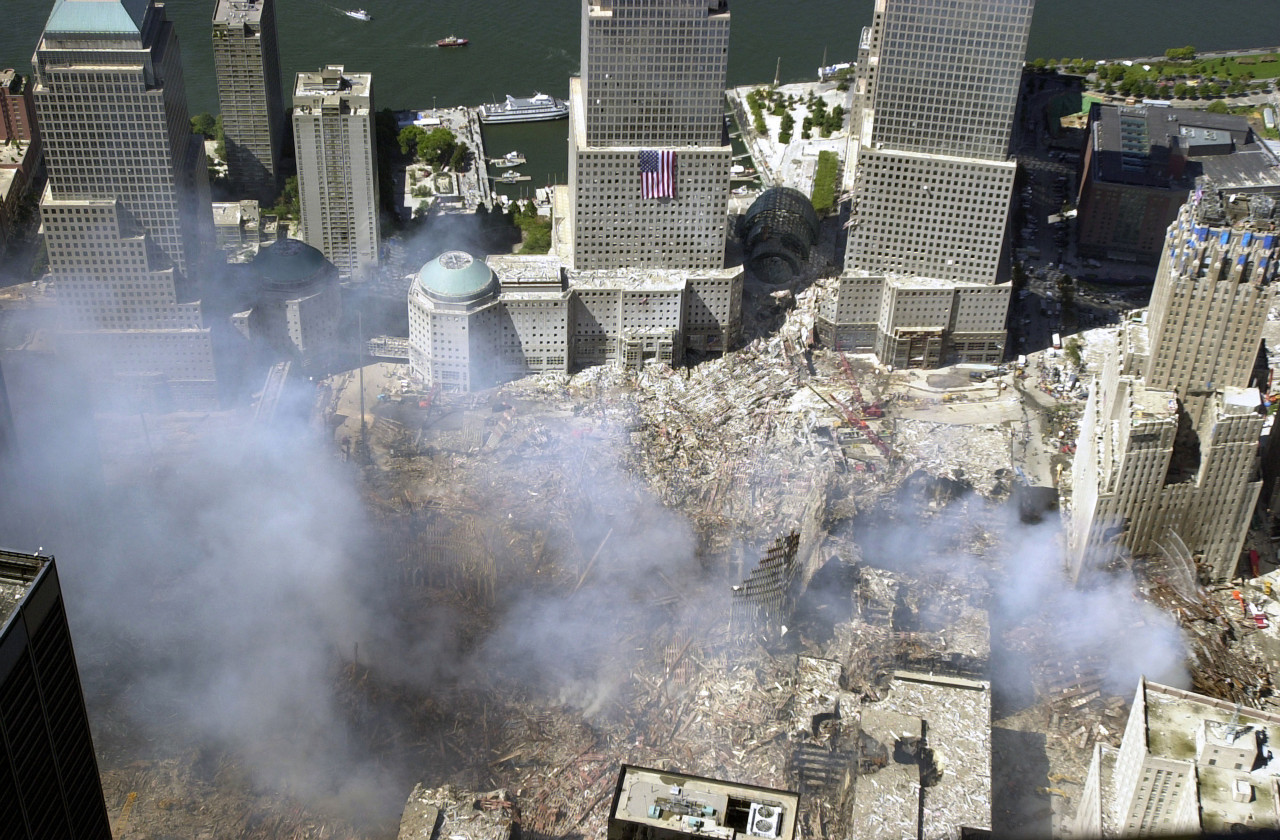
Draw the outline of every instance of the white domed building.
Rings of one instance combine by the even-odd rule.
[[[535,372],[572,370],[592,365],[612,363],[635,367],[648,363],[679,364],[688,348],[704,353],[721,351],[735,340],[740,329],[741,269],[707,272],[635,269],[572,271],[558,257],[499,255],[482,260],[462,251],[447,251],[424,265],[411,283],[409,294],[409,355],[412,374],[419,380],[447,391],[481,390]]]
[[[411,373],[423,381],[449,390],[466,391],[485,388],[496,383],[490,337],[499,313],[497,276],[485,263],[462,251],[448,251],[423,265],[409,290],[409,350]]]

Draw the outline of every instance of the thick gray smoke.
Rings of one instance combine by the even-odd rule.
[[[1077,589],[1068,581],[1063,564],[1063,533],[1056,519],[1030,525],[1020,521],[1013,508],[992,512],[983,500],[969,496],[936,513],[907,501],[891,520],[880,519],[854,534],[868,563],[911,575],[927,588],[933,576],[982,577],[990,587],[989,609],[993,638],[992,675],[997,684],[1025,683],[1028,659],[1044,661],[1047,657],[1067,665],[1103,658],[1107,691],[1129,697],[1141,676],[1175,686],[1187,686],[1184,642],[1174,619],[1138,598],[1135,579],[1125,572],[1101,579],[1094,588]],[[997,652],[1003,647],[1020,656],[1003,661]]]

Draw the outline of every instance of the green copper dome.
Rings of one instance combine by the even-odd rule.
[[[150,0],[56,0],[44,31],[49,34],[82,34],[137,35],[141,29]]]
[[[497,277],[484,262],[463,251],[448,251],[423,265],[418,274],[418,282],[422,290],[433,299],[451,303],[470,303],[497,292]]]

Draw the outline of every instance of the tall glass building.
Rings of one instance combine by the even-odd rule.
[[[228,179],[235,197],[269,201],[277,195],[284,115],[273,0],[217,0],[213,18],[213,50],[228,167]]]
[[[851,163],[854,167],[853,200],[846,251],[842,342],[849,349],[874,350],[883,362],[903,366],[932,366],[948,362],[994,362],[1003,358],[1009,286],[997,283],[1016,165],[1009,155],[1009,144],[1034,0],[877,0],[872,25],[863,31],[853,98]]]
[[[727,0],[583,0],[581,77],[570,80],[570,168],[572,259],[575,269],[643,268],[717,270],[724,268],[729,174],[732,154],[725,131],[723,99],[726,81],[730,16]],[[647,176],[663,182],[656,189],[645,181]]]
[[[209,332],[203,323],[196,286],[213,248],[213,228],[203,144],[191,131],[176,33],[162,5],[148,0],[56,0],[34,56],[36,108],[44,144],[49,183],[41,203],[50,274],[60,313],[59,352],[78,357],[104,378],[122,379],[164,390],[177,405],[197,405],[215,399],[215,371]]]

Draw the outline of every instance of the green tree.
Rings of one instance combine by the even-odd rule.
[[[1179,99],[1186,98],[1190,90],[1189,86],[1183,82],[1177,82],[1173,88],[1173,96]]]
[[[795,125],[795,121],[790,111],[787,111],[782,114],[779,137],[779,142],[785,144],[790,142]]]
[[[1190,61],[1195,59],[1196,54],[1196,50],[1194,46],[1188,45],[1180,48],[1170,48],[1165,51],[1165,56],[1171,60],[1182,61]]]
[[[200,135],[211,140],[217,138],[216,130],[217,126],[217,121],[213,115],[208,113],[202,113],[196,115],[191,118],[192,133]]]
[[[1048,62],[1045,58],[1037,58],[1031,62],[1031,68],[1037,72],[1042,72],[1046,70]]]
[[[267,209],[265,213],[282,218],[296,219],[300,218],[300,201],[297,175],[288,177],[274,207]]]
[[[1205,108],[1208,112],[1220,114],[1225,114],[1229,113],[1229,108],[1226,103],[1226,102],[1220,99],[1216,99]]]
[[[417,156],[420,160],[433,165],[445,165],[452,157],[458,141],[453,132],[443,127],[438,127],[424,134],[418,141],[416,146]]]
[[[419,143],[426,135],[426,131],[422,127],[415,125],[409,125],[399,131],[397,137],[400,153],[403,155],[411,155],[416,157]]]
[[[471,159],[471,153],[469,148],[466,144],[458,143],[454,148],[450,156],[449,165],[453,170],[459,172],[466,171],[469,167]]]

